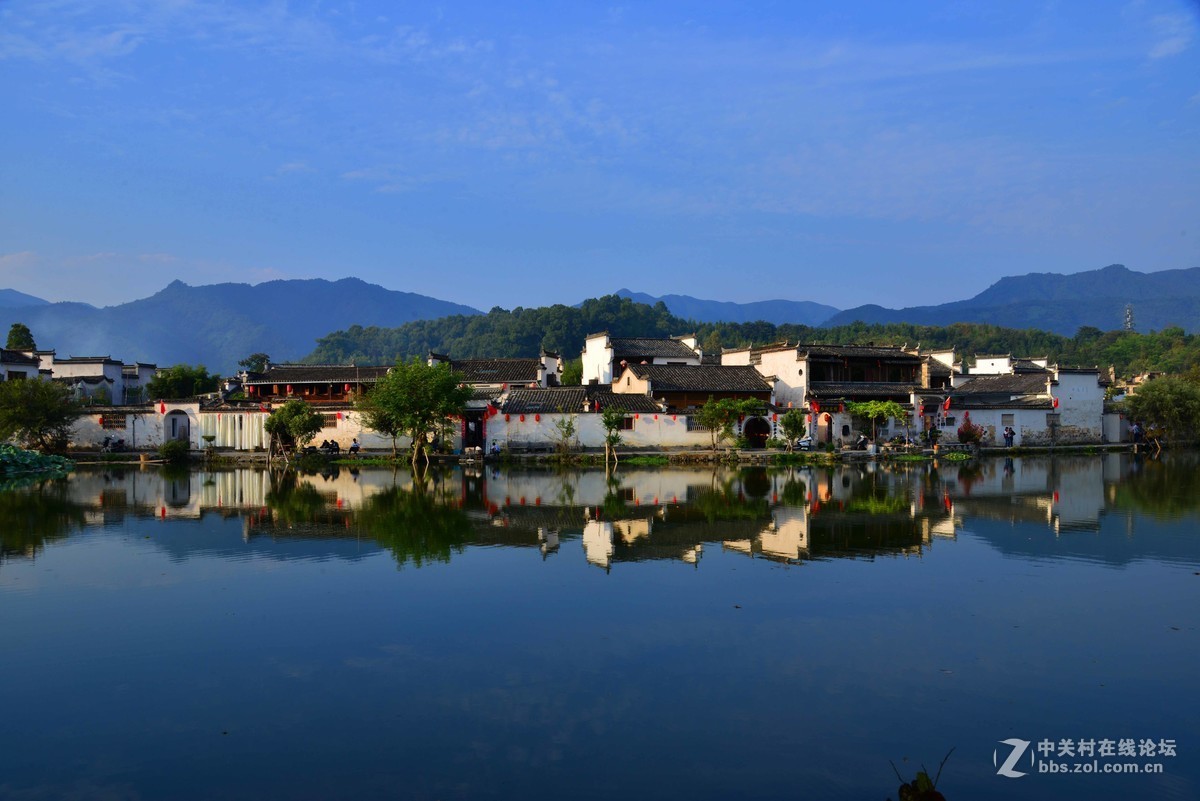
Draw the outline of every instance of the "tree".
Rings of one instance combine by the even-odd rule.
[[[14,439],[36,450],[60,449],[66,445],[72,424],[82,413],[81,406],[72,399],[70,391],[62,384],[38,380],[10,380],[0,382],[0,439]]]
[[[626,415],[624,410],[613,406],[602,408],[601,415],[601,423],[605,430],[605,463],[607,467],[610,456],[615,467],[618,461],[615,448],[623,441],[620,432],[623,428]]]
[[[567,386],[577,386],[582,384],[582,358],[577,358],[566,361],[560,379],[562,385]]]
[[[780,419],[780,428],[782,429],[787,440],[787,451],[793,451],[795,443],[799,438],[803,437],[806,431],[805,416],[801,410],[797,409],[789,409]]]
[[[304,401],[299,399],[292,399],[271,412],[264,424],[265,429],[274,441],[279,441],[281,446],[292,445],[297,449],[302,448],[316,436],[324,426],[323,417]]]
[[[553,423],[558,436],[557,449],[561,457],[565,458],[570,453],[573,441],[577,432],[577,415],[566,413],[560,408],[560,415]]]
[[[761,410],[762,402],[752,399],[739,399],[727,398],[715,401],[711,395],[707,402],[700,408],[697,418],[700,424],[710,432],[712,443],[712,450],[716,451],[722,441],[734,437],[734,426],[741,417]]]
[[[210,375],[204,365],[193,366],[185,364],[179,364],[159,370],[155,377],[147,384],[147,390],[150,397],[163,398],[190,398],[200,394],[217,391],[221,380],[219,375]]]
[[[430,366],[418,358],[408,362],[400,361],[384,376],[377,381],[375,386],[368,394],[368,409],[377,411],[380,415],[375,421],[393,427],[396,432],[406,434],[411,438],[413,449],[412,461],[415,468],[419,458],[424,455],[429,438],[452,416],[462,415],[472,394],[471,388],[462,384],[446,362]]]
[[[1163,439],[1179,442],[1194,439],[1200,429],[1200,387],[1182,378],[1174,376],[1165,376],[1142,383],[1123,403],[1129,420],[1141,422],[1148,433],[1152,430],[1160,432]]]
[[[36,350],[36,344],[30,329],[24,323],[16,322],[11,325],[7,338],[6,349],[22,351],[32,351]]]
[[[267,353],[256,352],[239,361],[238,364],[249,372],[256,373],[260,373],[265,372],[271,361],[270,357]]]
[[[358,412],[365,427],[391,439],[393,460],[398,457],[398,438],[405,430],[401,420],[389,409],[381,406],[375,401],[382,396],[372,391],[358,396],[354,403],[354,408]]]
[[[887,401],[873,400],[862,402],[847,402],[847,409],[853,416],[868,420],[872,426],[872,440],[876,439],[878,422],[891,418],[901,421],[907,420],[908,412],[902,405],[894,401]]]

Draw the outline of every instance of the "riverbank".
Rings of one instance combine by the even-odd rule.
[[[718,464],[785,465],[872,461],[883,462],[908,462],[938,459],[961,460],[982,457],[1042,455],[1083,455],[1130,451],[1133,446],[1128,443],[1018,447],[988,447],[972,450],[959,446],[944,446],[936,453],[930,449],[891,449],[873,453],[853,450],[817,451],[793,451],[758,449],[685,450],[633,449],[618,451],[619,464],[625,466],[660,466],[678,464]],[[581,466],[604,466],[603,450],[574,451],[564,456],[557,453],[508,453],[476,457],[457,454],[437,454],[430,457],[431,464],[513,464],[517,465],[566,464]],[[319,454],[301,457],[302,466],[310,469],[327,464],[352,467],[406,465],[411,462],[407,452],[394,459],[389,451],[365,451],[356,456],[327,457]],[[190,461],[230,467],[283,465],[279,456],[269,462],[265,452],[207,451],[191,451]],[[150,464],[144,457],[150,453],[133,452],[116,454],[80,452],[76,461],[80,464],[102,464],[114,466],[134,466]]]

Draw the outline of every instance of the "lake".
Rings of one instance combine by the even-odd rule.
[[[897,798],[898,779],[945,762],[938,788],[950,799],[1200,798],[1200,696],[1195,675],[1200,655],[1200,462],[1188,454],[1158,461],[1114,455],[786,469],[620,469],[615,473],[456,468],[424,477],[383,468],[335,469],[320,475],[273,474],[255,469],[179,472],[80,469],[67,479],[0,490],[0,798],[208,799]]]

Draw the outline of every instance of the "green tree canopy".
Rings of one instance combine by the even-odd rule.
[[[870,421],[872,428],[872,439],[876,439],[879,422],[891,418],[901,421],[908,420],[908,410],[896,401],[871,400],[862,402],[847,402],[847,410],[854,416]]]
[[[256,352],[239,361],[238,364],[250,372],[260,373],[266,370],[271,360],[268,354],[260,352]]]
[[[193,366],[185,364],[179,364],[160,370],[147,385],[148,397],[159,398],[189,398],[217,390],[221,380],[220,375],[210,375],[204,365]]]
[[[396,432],[408,435],[413,443],[413,465],[425,452],[429,438],[443,426],[448,418],[462,414],[472,393],[470,388],[462,384],[446,363],[439,363],[432,366],[415,357],[412,361],[399,361],[386,375],[379,379],[367,395],[366,409],[371,420],[395,427]]]
[[[697,416],[698,422],[710,432],[712,448],[715,452],[722,441],[733,438],[735,425],[742,416],[760,411],[763,402],[752,399],[733,399],[729,398],[714,400],[711,395],[707,402],[701,407]]]
[[[10,380],[0,382],[0,439],[13,439],[36,450],[60,449],[66,446],[72,424],[82,412],[80,405],[72,399],[70,391],[62,384],[39,380]]]
[[[1142,383],[1123,403],[1129,418],[1144,425],[1148,432],[1158,432],[1167,441],[1192,441],[1200,430],[1200,386],[1181,377],[1165,376]]]
[[[805,435],[806,429],[805,414],[799,409],[789,409],[780,419],[780,426],[787,440],[787,451],[793,450],[796,441]]]
[[[16,322],[11,325],[7,339],[6,348],[10,350],[29,351],[36,350],[36,344],[32,334],[28,326],[23,323]]]
[[[285,445],[293,445],[297,448],[302,448],[316,436],[325,425],[322,416],[303,400],[291,399],[281,406],[273,410],[264,423],[264,427],[270,436]]]

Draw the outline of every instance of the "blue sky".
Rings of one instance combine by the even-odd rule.
[[[836,305],[936,303],[971,296],[1005,274],[1082,271],[1120,262],[1141,272],[1200,266],[1200,4],[1183,0],[1101,2],[591,3],[209,2],[184,0],[0,1],[0,147],[0,285],[51,299],[110,304],[148,295],[177,278],[191,284],[346,276],[486,308],[576,301],[622,288],[740,301],[781,297]]]

